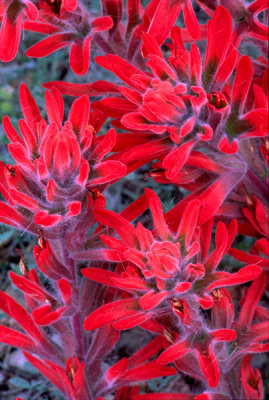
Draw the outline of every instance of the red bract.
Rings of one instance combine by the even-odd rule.
[[[69,1],[63,1],[63,8],[59,7],[54,8],[54,3],[46,3],[41,1],[39,4],[40,9],[39,13],[40,17],[40,22],[32,23],[27,23],[24,25],[27,30],[43,33],[50,34],[47,38],[43,39],[27,50],[25,54],[30,57],[43,57],[48,55],[63,47],[70,47],[70,67],[76,74],[81,75],[86,74],[89,68],[90,60],[90,46],[93,35],[97,32],[109,30],[113,25],[112,19],[108,17],[93,18],[90,13],[86,11],[84,7],[80,4],[72,14],[69,6],[73,2]]]
[[[186,50],[181,38],[180,29],[176,27],[171,30],[172,44],[169,45],[172,54],[167,61],[160,51],[156,34],[143,32],[143,52],[146,64],[151,72],[143,72],[123,59],[115,55],[100,56],[95,59],[97,63],[116,74],[128,86],[108,87],[109,92],[113,91],[116,95],[93,103],[93,108],[115,119],[113,125],[132,132],[118,135],[115,151],[120,152],[119,157],[127,164],[130,171],[154,159],[159,159],[148,174],[161,183],[174,183],[191,191],[205,204],[205,197],[210,199],[207,205],[212,211],[229,220],[233,216],[238,217],[245,223],[248,216],[240,210],[246,201],[245,192],[256,192],[259,201],[266,205],[267,199],[266,182],[260,177],[266,174],[267,168],[260,154],[252,144],[253,138],[266,137],[268,133],[268,106],[262,87],[255,82],[251,60],[248,56],[240,56],[235,48],[230,49],[232,38],[232,20],[227,10],[219,6],[208,26],[208,39],[204,62],[198,48],[193,42],[190,52]],[[93,95],[104,92],[101,81],[86,87],[82,85],[72,86],[55,82],[45,85],[50,88],[54,83],[67,94],[76,94],[83,91]],[[230,78],[235,70],[237,70],[232,85]],[[252,89],[255,94],[254,105],[251,95]],[[253,233],[253,229],[248,229],[248,234]]]
[[[22,137],[18,135],[12,126],[8,117],[4,117],[3,124],[7,135],[11,142],[9,149],[16,162],[15,166],[1,164],[1,190],[9,205],[2,203],[1,216],[1,221],[37,233],[40,226],[47,229],[54,236],[58,228],[67,222],[74,230],[79,224],[81,232],[89,227],[93,220],[91,212],[93,201],[88,189],[97,185],[105,184],[125,175],[126,168],[120,161],[102,160],[113,147],[116,139],[116,132],[112,129],[104,136],[96,137],[96,133],[99,128],[99,118],[97,114],[90,114],[88,97],[84,96],[76,100],[73,104],[67,121],[62,126],[63,112],[63,103],[60,93],[55,89],[46,93],[45,98],[49,122],[44,121],[33,98],[25,85],[20,86],[20,100],[25,119],[18,121]]]
[[[173,28],[171,33],[172,41],[171,49],[172,55],[167,62],[160,51],[154,35],[144,33],[145,58],[148,58],[147,65],[151,70],[151,74],[144,73],[116,56],[97,57],[95,62],[112,71],[124,81],[130,88],[119,86],[118,89],[124,100],[118,97],[110,98],[94,103],[93,106],[110,116],[121,120],[121,124],[126,128],[142,131],[150,131],[163,137],[163,147],[169,137],[171,141],[169,151],[179,145],[181,154],[185,154],[185,159],[177,170],[184,165],[189,153],[194,146],[198,146],[199,140],[206,141],[228,154],[236,152],[238,148],[237,141],[245,137],[262,136],[267,135],[268,125],[268,111],[263,107],[247,112],[244,106],[252,76],[252,69],[249,57],[245,56],[239,62],[231,96],[225,85],[234,69],[237,58],[237,50],[228,51],[231,38],[232,24],[229,13],[220,6],[209,23],[209,30],[207,48],[205,59],[202,67],[200,51],[194,43],[189,52],[185,49],[178,28]],[[238,99],[240,86],[244,86],[244,95]],[[168,156],[163,163],[164,168],[168,160]]]
[[[25,52],[28,57],[43,57],[63,48],[70,48],[70,67],[78,75],[87,74],[90,62],[90,47],[97,52],[95,73],[99,76],[102,66],[123,83],[101,80],[91,83],[78,83],[58,81],[45,83],[45,107],[39,108],[25,84],[20,85],[19,92],[23,118],[18,121],[19,134],[6,115],[3,119],[3,127],[10,142],[8,149],[16,165],[0,163],[0,190],[4,198],[0,203],[0,221],[36,235],[38,239],[33,251],[38,270],[28,267],[20,248],[19,271],[10,271],[10,281],[24,297],[24,307],[4,292],[0,292],[0,308],[6,315],[0,328],[0,341],[24,350],[26,358],[61,391],[66,400],[104,400],[110,397],[116,400],[263,400],[261,373],[251,365],[253,356],[269,350],[269,313],[261,298],[268,288],[267,275],[269,266],[268,165],[268,86],[267,35],[268,5],[265,0],[257,0],[247,4],[239,0],[169,0],[150,0],[143,9],[140,0],[101,0],[101,14],[89,11],[77,0],[0,0],[0,60],[11,61],[17,53],[22,29],[46,35]],[[171,191],[175,205],[164,214],[160,198],[149,187],[119,214],[112,207],[126,201],[145,189],[145,184],[136,182],[143,173],[143,179],[154,178],[156,191],[166,200]],[[154,380],[162,377],[173,380],[158,393],[150,393],[151,384],[134,386],[135,382]],[[76,96],[67,115],[61,94]],[[254,236],[257,240],[251,247],[243,251],[248,241],[242,240],[242,235]],[[185,375],[193,379],[193,392],[185,393],[188,387],[183,382]],[[137,350],[136,331],[148,335],[140,338],[143,347]],[[111,123],[113,128],[104,133],[103,123]],[[117,183],[114,192],[104,191],[112,183]],[[88,96],[97,96],[91,110]],[[199,5],[206,14],[194,15]],[[177,19],[182,10],[185,27]],[[170,190],[160,193],[161,185],[168,185]],[[182,372],[182,383],[172,376]],[[116,182],[132,172],[130,179]],[[175,393],[174,382],[180,393]],[[125,349],[126,337],[130,339]]]
[[[28,18],[32,22],[38,18],[38,11],[35,5],[29,0],[3,0],[0,6],[0,21],[2,18],[2,23],[0,33],[0,60],[4,62],[8,62],[12,60],[16,57],[18,50],[24,18]]]
[[[12,0],[7,2],[4,8],[0,10],[2,14],[4,13],[0,35],[0,59],[3,61],[11,61],[17,54],[21,33],[22,27],[27,30],[50,35],[34,45],[25,52],[30,57],[43,57],[52,53],[61,48],[70,46],[70,67],[77,75],[84,75],[88,71],[90,62],[90,46],[93,35],[97,32],[109,30],[113,26],[113,22],[110,16],[95,18],[80,4],[75,0],[66,0],[53,2],[39,1],[36,6],[29,0],[21,0],[17,2]]]
[[[75,256],[80,258],[107,259],[116,262],[124,262],[126,268],[119,274],[122,269],[119,265],[116,273],[108,271],[104,275],[102,269],[92,268],[83,269],[82,273],[88,278],[129,293],[129,298],[106,304],[89,315],[84,322],[85,330],[92,330],[111,323],[115,329],[127,329],[139,325],[146,328],[149,319],[159,323],[165,317],[171,320],[171,326],[174,331],[178,330],[177,326],[183,326],[186,331],[182,336],[184,340],[177,343],[160,355],[159,362],[168,363],[176,360],[191,352],[196,354],[202,371],[207,380],[210,387],[215,387],[219,380],[218,363],[214,354],[214,341],[234,341],[237,333],[231,329],[221,329],[214,331],[210,331],[203,322],[200,314],[199,307],[206,309],[212,308],[213,298],[210,293],[219,287],[237,285],[254,279],[261,274],[261,267],[254,265],[249,265],[233,274],[226,272],[216,272],[217,266],[229,248],[236,232],[236,225],[231,224],[228,230],[222,222],[217,225],[216,238],[216,248],[209,256],[206,244],[210,239],[210,230],[197,226],[200,210],[200,201],[194,200],[188,204],[183,214],[176,234],[172,233],[166,223],[158,197],[147,188],[146,194],[153,218],[155,230],[151,231],[138,224],[136,229],[125,219],[109,211],[97,209],[94,213],[95,217],[101,224],[114,228],[120,239],[101,234],[101,240],[109,247],[98,252],[89,250]]]

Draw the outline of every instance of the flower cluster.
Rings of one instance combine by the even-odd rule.
[[[56,81],[45,83],[44,110],[40,109],[24,82],[18,90],[23,115],[16,130],[8,116],[3,117],[3,127],[9,141],[8,149],[15,165],[0,163],[0,222],[31,233],[38,239],[33,250],[36,267],[29,269],[21,252],[20,273],[10,272],[10,280],[24,295],[24,306],[4,292],[0,292],[0,309],[16,322],[11,326],[0,324],[0,342],[23,349],[26,358],[63,393],[65,400],[104,400],[111,395],[116,400],[263,400],[262,371],[253,367],[252,358],[269,350],[269,313],[263,301],[268,292],[269,244],[268,167],[269,163],[268,110],[268,62],[266,58],[268,35],[268,4],[262,0],[252,2],[207,0],[150,0],[143,10],[140,0],[128,0],[125,8],[123,0],[101,0],[101,13],[90,11],[78,0],[0,0],[0,60],[7,63],[16,57],[22,30],[47,35],[25,52],[28,57],[44,57],[64,47],[70,47],[70,68],[76,75],[86,75],[90,66],[91,53],[95,54],[94,67],[112,75],[113,79],[84,83]],[[144,172],[145,192],[119,213],[106,206],[107,189],[133,172],[138,179],[141,166]],[[148,387],[141,391],[140,382],[170,375],[175,383],[179,374],[191,376],[199,389],[183,393],[178,382],[178,392],[152,393]],[[121,332],[134,328],[147,332],[143,344],[127,357],[120,357],[115,350],[121,339]],[[160,197],[150,188],[152,181],[164,190],[169,183],[182,190],[182,199],[164,213]],[[251,247],[244,251],[238,246],[238,235],[256,238]],[[256,47],[257,57],[244,53],[245,43]],[[63,95],[74,96],[69,111],[64,103]]]

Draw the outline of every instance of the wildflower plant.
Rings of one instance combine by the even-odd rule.
[[[9,142],[8,149],[14,164],[0,163],[0,222],[31,233],[35,237],[34,256],[37,267],[29,269],[21,253],[20,273],[10,272],[10,281],[24,294],[25,302],[21,304],[6,292],[0,292],[0,309],[17,323],[11,327],[0,324],[0,341],[23,350],[26,359],[61,391],[66,400],[104,400],[110,396],[117,400],[263,400],[262,372],[251,363],[255,356],[269,350],[269,315],[264,300],[268,294],[269,245],[268,184],[269,147],[268,126],[268,5],[267,1],[149,0],[144,8],[140,0],[101,0],[100,14],[77,0],[0,0],[0,60],[5,64],[16,57],[22,32],[36,32],[46,36],[26,50],[25,57],[44,57],[63,48],[69,48],[70,69],[77,75],[85,75],[83,83],[60,81],[44,82],[44,111],[40,109],[25,83],[20,84],[19,99],[23,117],[15,128],[9,115],[3,118],[3,127]],[[143,193],[119,213],[107,208],[108,189],[142,168],[148,186]],[[187,375],[197,383],[193,390],[173,392],[156,393],[141,387],[140,382],[172,375],[174,382]],[[134,327],[145,333],[144,345],[139,347],[128,357],[110,357],[121,339],[121,331],[127,331],[132,341]],[[164,190],[168,184],[180,189],[184,195],[168,210],[164,210],[159,197],[151,187],[153,182]],[[255,238],[251,247],[244,251],[237,247],[238,234]],[[98,80],[87,72],[94,66],[94,70],[109,71],[114,78]],[[258,57],[244,53],[246,43],[258,51]],[[203,24],[199,19],[200,11],[204,14]]]

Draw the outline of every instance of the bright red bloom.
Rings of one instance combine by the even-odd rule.
[[[0,12],[3,16],[2,24],[0,34],[0,59],[5,62],[13,60],[17,54],[21,33],[22,27],[27,30],[50,35],[34,45],[25,52],[30,57],[43,57],[52,53],[61,48],[70,46],[70,67],[77,75],[82,75],[86,74],[89,68],[90,60],[90,47],[91,41],[96,32],[102,32],[112,28],[113,22],[110,16],[95,18],[79,3],[75,0],[59,0],[51,2],[43,1],[39,1],[36,6],[29,0],[6,0],[2,8],[0,8]]]
[[[268,111],[263,107],[247,112],[244,105],[252,77],[252,67],[249,57],[245,56],[239,62],[233,86],[232,97],[224,85],[228,80],[234,69],[237,58],[237,50],[229,51],[229,46],[231,38],[232,24],[229,13],[223,8],[219,7],[210,23],[206,55],[203,66],[199,50],[194,43],[189,53],[185,48],[178,28],[172,28],[172,55],[169,59],[169,65],[165,60],[154,37],[149,34],[144,34],[145,57],[149,59],[146,64],[151,70],[151,74],[144,73],[116,56],[97,57],[96,62],[115,73],[131,88],[118,86],[119,93],[125,98],[114,97],[93,103],[94,107],[114,118],[120,119],[122,126],[129,129],[143,131],[150,131],[161,136],[163,147],[169,137],[171,146],[177,144],[180,148],[181,154],[186,154],[186,159],[192,148],[198,145],[199,140],[208,141],[225,153],[235,153],[238,149],[237,140],[249,137],[267,135],[268,127]],[[239,97],[240,89],[244,84],[244,94]],[[192,140],[188,139],[191,135]]]
[[[194,200],[187,205],[175,235],[167,226],[158,197],[148,188],[146,194],[154,222],[154,230],[150,231],[138,223],[136,229],[124,218],[104,209],[94,211],[95,218],[102,224],[115,229],[120,239],[101,234],[101,239],[108,247],[101,250],[87,250],[75,254],[76,258],[89,259],[102,259],[119,262],[116,272],[106,271],[96,268],[86,268],[81,271],[88,278],[129,293],[127,298],[103,305],[88,316],[84,323],[85,330],[92,330],[111,323],[115,329],[129,329],[138,325],[146,329],[151,320],[157,322],[157,332],[167,329],[168,324],[160,328],[161,321],[165,318],[169,320],[173,331],[177,331],[179,326],[184,333],[181,340],[161,354],[159,362],[168,363],[176,360],[191,352],[196,355],[197,362],[211,387],[215,387],[219,382],[218,362],[214,354],[215,341],[234,341],[237,333],[229,327],[215,330],[210,330],[203,321],[199,308],[210,309],[213,304],[213,298],[216,288],[240,284],[253,279],[261,274],[261,268],[254,265],[248,265],[236,273],[216,272],[216,268],[232,243],[236,230],[234,222],[228,229],[221,223],[217,224],[216,239],[216,249],[208,256],[208,247],[211,231],[209,226],[197,226],[200,210],[200,201]],[[125,268],[121,268],[122,262]]]
[[[125,175],[126,167],[121,162],[112,160],[102,160],[115,144],[116,134],[112,128],[106,135],[97,138],[96,134],[103,120],[97,113],[90,114],[88,97],[83,96],[76,100],[73,104],[67,121],[62,125],[64,106],[61,96],[56,89],[46,93],[45,98],[49,123],[42,119],[40,112],[33,98],[25,85],[20,86],[20,100],[25,119],[18,121],[22,138],[18,134],[12,126],[8,117],[4,117],[3,124],[7,135],[10,140],[9,151],[17,163],[13,166],[1,164],[1,191],[9,204],[1,203],[1,222],[17,226],[37,234],[40,226],[50,231],[50,235],[55,235],[61,223],[68,223],[72,232],[79,225],[81,233],[86,231],[93,221],[92,212],[93,200],[88,190],[115,180]]]
[[[261,156],[252,145],[252,137],[265,138],[268,134],[268,105],[262,87],[258,85],[253,73],[252,63],[248,56],[239,57],[236,48],[230,49],[232,38],[232,20],[226,9],[219,6],[208,25],[209,29],[206,54],[203,63],[198,47],[193,43],[189,53],[185,48],[180,35],[180,29],[176,27],[171,31],[172,43],[170,47],[173,55],[166,61],[154,36],[149,33],[143,33],[143,52],[151,72],[143,72],[116,55],[99,56],[95,59],[100,65],[116,74],[127,86],[107,86],[107,91],[115,93],[115,97],[110,97],[94,103],[92,107],[115,119],[112,123],[118,127],[132,132],[118,134],[115,150],[119,152],[120,159],[127,164],[130,172],[141,165],[158,158],[149,175],[161,183],[174,183],[194,193],[194,197],[199,198],[202,202],[211,195],[208,206],[215,213],[226,218],[239,217],[243,225],[246,221],[241,209],[246,201],[244,192],[238,189],[240,185],[249,193],[255,192],[260,202],[267,204],[266,182],[260,177],[266,174],[267,168]],[[100,81],[86,87],[82,85],[68,86],[64,83],[51,82],[45,86],[50,87],[54,84],[66,93],[76,95],[81,91],[94,95],[105,92]],[[230,78],[236,68],[236,73],[231,86]],[[255,101],[253,105],[252,89]]]
[[[70,46],[70,67],[76,74],[81,75],[86,74],[89,68],[90,60],[90,46],[93,35],[97,32],[109,30],[113,25],[111,17],[102,17],[94,19],[88,11],[80,4],[78,6],[75,12],[71,13],[71,7],[66,7],[72,3],[70,0],[63,2],[64,7],[54,8],[54,3],[39,2],[39,8],[40,22],[24,24],[26,29],[37,32],[51,34],[47,38],[43,39],[27,50],[25,54],[30,57],[43,57],[52,53],[61,48]],[[42,21],[45,20],[45,25]]]

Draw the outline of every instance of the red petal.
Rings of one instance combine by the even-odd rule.
[[[74,201],[70,203],[69,203],[67,208],[68,210],[67,215],[66,213],[66,218],[70,218],[76,216],[80,214],[82,207],[82,203],[79,201]]]
[[[98,110],[113,118],[120,118],[122,117],[126,114],[128,114],[136,110],[137,108],[138,107],[128,100],[118,97],[109,97],[109,98],[102,99],[104,100],[94,102],[92,105],[93,108]]]
[[[145,191],[149,204],[153,219],[155,228],[162,239],[168,239],[171,235],[171,233],[165,221],[164,216],[162,209],[161,203],[156,193],[151,190],[147,188],[146,187]]]
[[[77,0],[63,0],[62,5],[62,6],[66,11],[71,12],[75,11],[77,8]]]
[[[187,29],[193,39],[198,39],[200,32],[199,24],[196,17],[192,7],[192,3],[191,0],[188,0],[183,3],[183,9],[184,21]]]
[[[92,268],[85,268],[81,270],[81,273],[88,278],[97,282],[110,286],[115,286],[117,287],[118,285],[113,284],[112,278],[117,278],[121,277],[117,274],[113,272],[107,270],[106,269],[105,274],[103,269],[90,267]]]
[[[20,86],[19,91],[20,102],[22,111],[27,124],[32,132],[37,132],[37,125],[42,119],[39,109],[35,101],[26,85],[23,82]]]
[[[4,15],[1,28],[0,35],[0,60],[4,62],[8,62],[12,60],[16,57],[18,50],[20,40],[23,15],[19,14],[17,18],[15,23],[9,19],[8,15]]]
[[[106,304],[102,306],[93,312],[85,319],[84,324],[84,328],[86,331],[95,329],[128,316],[130,316],[137,313],[137,300],[131,299],[127,299],[125,300],[121,300],[114,302]]]
[[[70,44],[74,39],[74,33],[69,32],[71,33],[57,33],[46,38],[42,40],[35,44],[26,51],[25,54],[29,57],[35,57],[37,58],[44,57],[51,54],[61,48],[69,46]]]
[[[161,376],[168,376],[175,375],[177,371],[176,370],[176,369],[170,367],[166,367],[158,363],[158,362],[154,360],[143,364],[135,368],[133,368],[129,370],[124,374],[122,378],[128,380],[126,381],[133,382],[143,380],[147,380],[157,378]]]
[[[63,218],[62,216],[57,214],[53,214],[49,215],[47,211],[41,210],[42,211],[38,211],[35,215],[34,220],[36,224],[46,227],[49,227],[54,225],[63,220]]]
[[[165,364],[169,363],[178,359],[188,352],[190,351],[185,342],[183,341],[171,346],[167,349],[159,356],[158,361],[159,362]]]
[[[238,145],[236,141],[235,140],[230,143],[226,137],[224,137],[220,142],[218,146],[219,150],[224,153],[227,154],[233,154],[237,152],[238,150]]]
[[[0,325],[0,342],[5,343],[12,346],[22,348],[26,350],[32,351],[36,348],[36,344],[27,336],[21,333],[2,325]]]
[[[141,71],[133,66],[129,63],[117,56],[115,55],[109,54],[105,56],[98,56],[95,58],[95,62],[105,68],[111,71],[119,77],[123,81],[128,85],[136,88],[137,86],[132,80],[132,76],[135,75],[141,75],[143,76]],[[148,78],[149,82],[152,79]]]
[[[195,230],[199,215],[200,209],[200,201],[198,200],[191,200],[187,205],[185,209],[182,217],[180,223],[176,236],[176,238],[179,238],[184,237],[185,239],[185,244],[186,248],[188,248]]]
[[[136,230],[126,219],[119,215],[111,211],[107,210],[95,210],[94,215],[98,222],[107,226],[114,228],[119,235],[123,241],[132,247],[136,247],[137,241]]]
[[[235,330],[231,329],[219,329],[210,332],[210,335],[214,340],[219,341],[225,341],[230,342],[236,340],[237,336],[237,334]]]
[[[240,312],[240,314],[237,323],[237,327],[242,329],[246,329],[246,327],[250,327],[254,314],[257,305],[262,295],[265,288],[266,282],[266,276],[263,272],[258,278],[254,280],[249,289]]]
[[[230,41],[232,29],[232,22],[230,14],[224,7],[218,6],[212,20],[208,21],[208,39],[205,59],[204,66],[204,71],[203,76],[204,84],[208,87],[219,65],[223,60],[227,52]]]
[[[12,125],[8,116],[4,116],[2,121],[5,132],[9,140],[13,143],[18,143],[25,148],[25,144]]]
[[[225,272],[218,272],[214,274],[215,280],[215,282],[212,282],[207,288],[207,292],[209,292],[218,287],[231,286],[240,284],[251,281],[258,277],[262,272],[262,268],[256,265],[249,265],[242,268],[236,273],[232,274]]]
[[[122,358],[122,359],[108,369],[105,374],[105,379],[111,384],[116,380],[121,377],[122,374],[127,370],[128,366],[128,359],[126,358]]]
[[[43,343],[45,338],[39,329],[38,329],[29,313],[19,304],[9,296],[1,291],[0,294],[0,308],[7,314],[12,318],[14,318],[23,329],[39,343]]]
[[[34,298],[38,300],[43,302],[48,301],[49,297],[51,300],[52,298],[49,294],[36,284],[35,283],[30,281],[30,280],[16,274],[12,271],[10,273],[10,277],[13,284],[17,286],[20,290]]]
[[[75,100],[72,105],[69,115],[68,120],[71,122],[73,131],[83,137],[85,129],[86,129],[89,123],[90,111],[90,104],[88,96],[84,95]]]
[[[45,92],[45,99],[47,114],[49,118],[50,122],[55,122],[59,127],[60,128],[62,127],[63,111],[63,102],[62,98],[60,94],[56,88],[53,88],[53,92],[52,93],[48,91]]]
[[[248,91],[251,83],[253,72],[252,62],[248,56],[243,56],[240,60],[238,66],[233,84],[232,98],[232,102],[233,106],[239,107],[239,111],[242,112]]]
[[[160,45],[165,41],[178,16],[182,6],[181,2],[170,0],[158,1],[160,0],[154,0],[149,3],[144,12],[143,26],[143,30],[150,34],[157,42]]]
[[[139,299],[139,304],[143,310],[149,310],[156,307],[157,306],[169,295],[169,292],[165,291],[160,292],[155,294],[154,290],[150,290]]]
[[[74,72],[79,75],[83,75],[87,73],[89,68],[90,62],[90,46],[92,37],[88,36],[83,40],[81,39],[77,40],[72,44],[70,52],[70,66],[73,71]]]
[[[139,326],[147,321],[151,316],[151,314],[149,313],[145,314],[141,312],[139,313],[137,313],[132,316],[122,319],[119,321],[114,322],[113,325],[114,328],[120,330],[124,330],[133,328],[137,326]]]
[[[32,313],[33,317],[35,321],[38,325],[45,326],[50,325],[57,321],[61,316],[61,314],[65,311],[66,307],[61,307],[54,311],[52,311],[52,307],[48,304],[34,310]]]
[[[62,369],[62,373],[64,373],[63,369],[57,365],[57,364],[52,363],[51,362],[49,366],[42,361],[30,354],[26,352],[24,352],[25,357],[26,357],[31,364],[36,368],[48,379],[60,390],[64,393],[68,390],[66,386],[66,382],[64,382],[62,378],[59,376],[58,371],[60,368]],[[70,384],[70,391],[72,394],[72,389]]]
[[[204,374],[208,381],[208,385],[211,387],[215,387],[218,385],[219,379],[219,369],[218,364],[211,346],[209,346],[208,352],[198,353],[198,358],[200,366]]]
[[[95,173],[98,177],[95,178],[90,181],[91,186],[92,185],[96,185],[105,183],[113,181],[123,177],[126,174],[127,170],[127,166],[119,161],[108,160],[110,161],[105,161],[98,164],[94,167],[94,171]]]
[[[234,69],[236,63],[237,57],[237,50],[233,49],[229,55],[223,62],[218,69],[216,74],[214,80],[212,87],[212,91],[215,90],[215,91],[219,89],[222,85],[224,82],[228,81],[228,80]]]
[[[91,23],[92,27],[92,31],[90,32],[94,33],[95,32],[106,31],[112,28],[113,26],[113,21],[111,17],[109,16],[104,16],[106,17],[101,17],[94,19]]]

